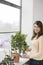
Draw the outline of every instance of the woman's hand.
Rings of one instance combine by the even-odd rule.
[[[25,58],[30,58],[30,56],[26,54],[23,54],[22,57]]]

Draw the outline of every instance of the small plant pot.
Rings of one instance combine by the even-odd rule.
[[[19,58],[20,58],[18,53],[16,53],[14,58],[14,62],[17,63],[19,62]]]

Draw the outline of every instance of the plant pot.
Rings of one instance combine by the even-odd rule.
[[[19,62],[19,55],[20,54],[16,53],[14,58],[14,62],[17,63]]]

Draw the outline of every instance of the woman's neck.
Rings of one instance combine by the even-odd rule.
[[[38,33],[35,37],[36,40],[38,36]]]

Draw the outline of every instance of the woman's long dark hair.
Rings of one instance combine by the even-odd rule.
[[[38,37],[36,38],[39,38],[42,34],[43,36],[43,25],[41,21],[36,21],[33,25],[35,24],[38,25],[39,29],[40,27],[40,32],[38,33]],[[31,39],[31,40],[37,35],[33,30],[33,35]]]

